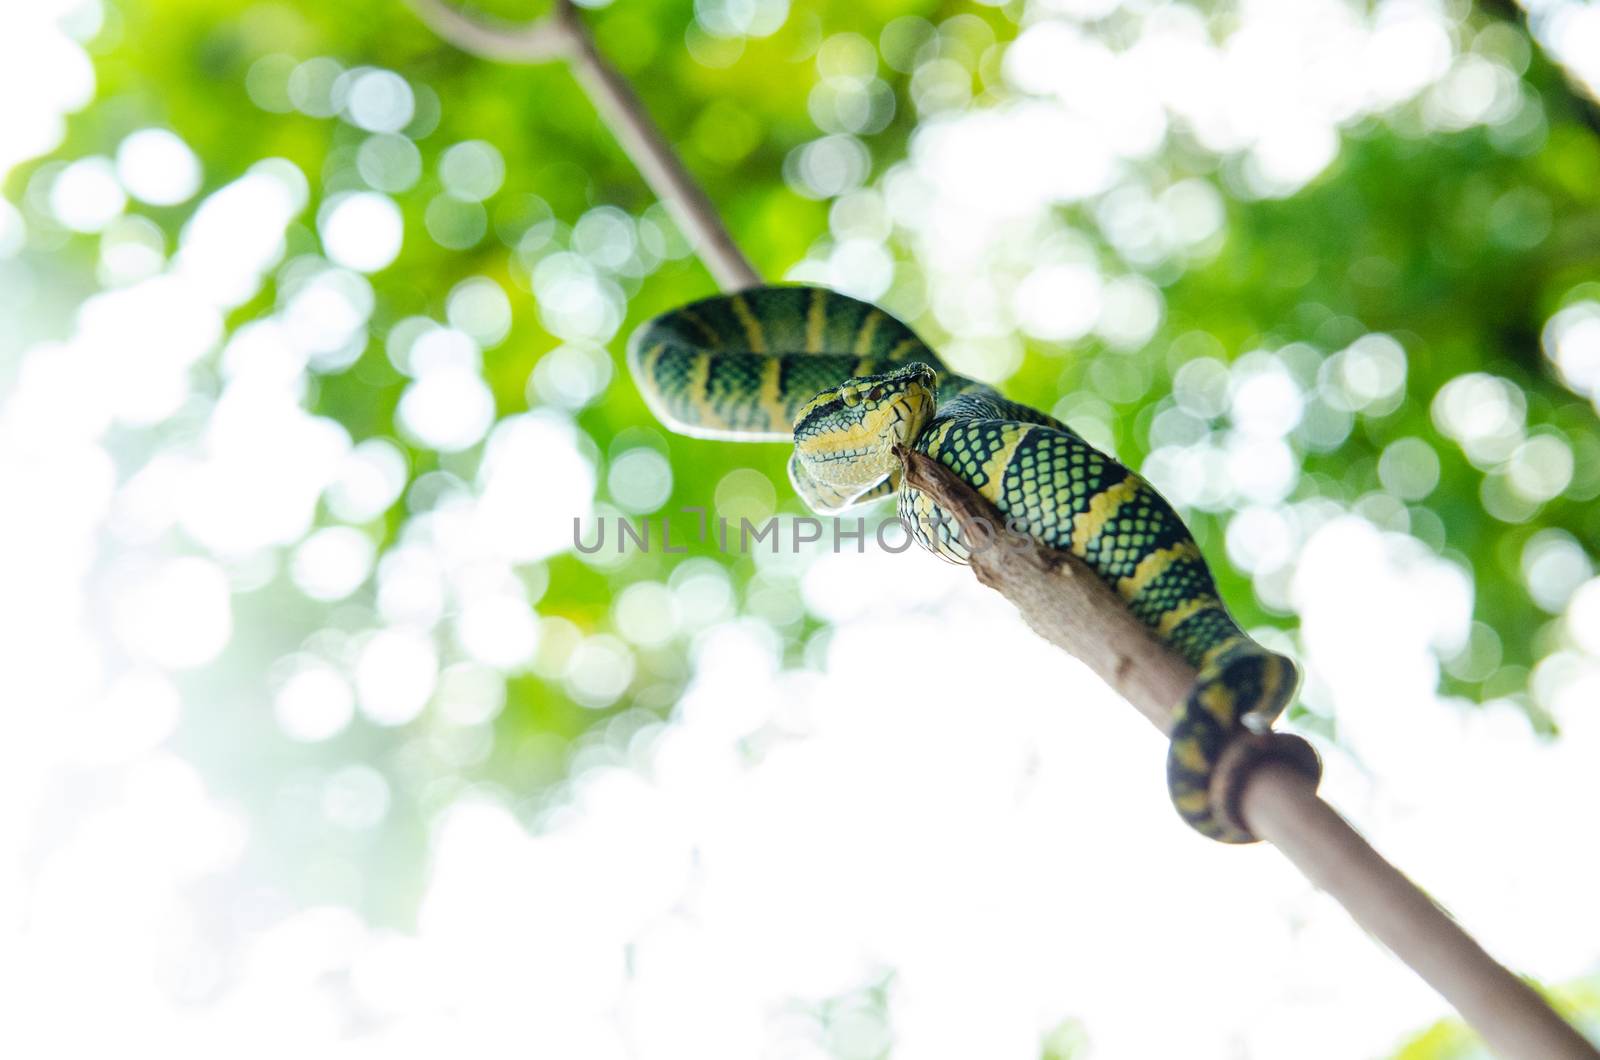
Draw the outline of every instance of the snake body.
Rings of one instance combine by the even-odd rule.
[[[1122,597],[1137,618],[1197,669],[1197,681],[1176,710],[1168,758],[1168,784],[1176,810],[1196,831],[1227,843],[1253,840],[1215,805],[1213,779],[1222,751],[1236,735],[1267,729],[1293,696],[1299,677],[1294,663],[1251,640],[1227,612],[1199,549],[1177,513],[1149,484],[1055,419],[949,370],[909,327],[875,306],[817,287],[763,287],[697,302],[650,320],[631,337],[628,354],[631,373],[655,416],[678,433],[731,440],[794,441],[789,477],[810,508],[829,514],[898,493],[900,516],[919,543],[952,562],[965,563],[971,554],[957,527],[922,493],[902,484],[894,444],[909,446],[944,464],[997,508],[1010,527],[1078,557]]]

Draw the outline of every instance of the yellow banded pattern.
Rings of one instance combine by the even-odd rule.
[[[637,331],[629,344],[629,366],[651,410],[668,426],[684,434],[739,440],[794,440],[809,464],[791,463],[791,477],[811,505],[830,512],[896,491],[898,471],[882,469],[890,438],[863,427],[865,414],[882,406],[884,429],[907,430],[907,416],[919,415],[910,445],[945,465],[997,507],[1012,529],[1079,557],[1124,599],[1135,616],[1198,669],[1196,685],[1176,710],[1168,763],[1168,785],[1179,814],[1199,832],[1225,842],[1250,842],[1217,811],[1211,789],[1217,763],[1228,742],[1247,730],[1267,728],[1293,697],[1299,676],[1293,663],[1252,641],[1228,614],[1197,546],[1173,508],[1146,482],[1054,419],[949,371],[907,326],[875,306],[818,288],[765,287],[705,300],[660,316]],[[898,486],[900,515],[919,544],[954,562],[967,562],[969,547],[956,528],[921,492]],[[848,471],[859,460],[861,470],[822,482],[814,472]]]

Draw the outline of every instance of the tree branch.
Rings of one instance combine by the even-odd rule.
[[[1593,1060],[1600,1054],[1521,979],[1490,957],[1450,916],[1388,862],[1316,794],[1315,770],[1308,768],[1306,745],[1292,734],[1276,733],[1230,747],[1218,768],[1219,808],[1256,836],[1273,844],[1313,883],[1340,902],[1356,922],[1398,956],[1453,1005],[1492,1049],[1506,1057]],[[1171,710],[1192,688],[1195,671],[1151,635],[1116,594],[1073,554],[1048,548],[1023,535],[998,536],[1005,520],[989,502],[938,462],[916,451],[900,449],[907,483],[928,495],[961,528],[963,540],[973,543],[971,566],[979,581],[1004,594],[1034,631],[1087,664],[1164,734],[1171,729]]]
[[[1313,884],[1336,899],[1356,921],[1444,997],[1494,1052],[1503,1057],[1591,1060],[1600,1054],[1579,1032],[1561,1018],[1529,984],[1492,958],[1451,916],[1373,848],[1307,784],[1303,775],[1270,760],[1251,772],[1240,797],[1243,816],[1255,833],[1276,846]]]
[[[556,0],[549,16],[525,25],[502,24],[466,15],[443,0],[405,0],[421,19],[441,37],[469,53],[507,63],[534,64],[565,59],[603,120],[661,202],[666,206],[721,289],[738,290],[760,284],[759,275],[738,247],[715,208],[682,163],[627,80],[600,54],[580,13],[569,0]]]
[[[1027,535],[1001,533],[1006,520],[993,506],[934,459],[903,446],[897,451],[904,465],[906,483],[931,497],[962,529],[965,540],[973,543],[970,566],[978,580],[1011,600],[1028,626],[1045,639],[1080,659],[1163,733],[1170,731],[1172,706],[1182,700],[1194,683],[1195,669],[1155,639],[1111,588],[1074,555],[1046,547]]]

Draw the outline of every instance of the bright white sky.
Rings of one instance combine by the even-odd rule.
[[[173,1055],[438,1056],[874,1058],[892,1038],[896,1058],[1030,1060],[1062,1020],[1080,1021],[1098,1057],[1369,1057],[1444,1013],[1441,1003],[1267,849],[1222,849],[1182,830],[1163,795],[1161,739],[1078,665],[1036,640],[996,597],[926,555],[847,554],[773,563],[769,583],[798,582],[805,608],[836,625],[797,672],[778,666],[774,629],[708,565],[620,594],[611,632],[587,638],[536,609],[539,561],[567,547],[572,515],[654,511],[669,469],[644,445],[602,465],[569,414],[619,385],[604,354],[625,310],[619,277],[673,252],[656,224],[602,206],[576,224],[567,248],[525,247],[533,304],[480,277],[455,289],[443,320],[410,319],[385,336],[389,356],[408,377],[399,426],[416,445],[482,455],[477,468],[380,557],[363,529],[406,485],[401,452],[304,411],[309,374],[342,369],[367,340],[375,273],[410,239],[450,240],[505,174],[492,145],[457,144],[442,168],[451,199],[410,232],[389,196],[413,183],[412,87],[391,72],[367,71],[344,82],[343,119],[371,133],[359,161],[370,190],[328,199],[314,218],[326,256],[282,262],[282,231],[310,201],[304,175],[275,159],[201,198],[170,257],[137,205],[192,202],[204,183],[199,159],[168,129],[133,133],[111,156],[74,161],[40,185],[59,224],[102,234],[102,282],[61,342],[30,348],[0,409],[0,491],[31,517],[0,522],[0,585],[29,605],[0,611],[0,980],[0,1053],[78,1057],[148,1042]],[[916,75],[926,128],[880,185],[852,190],[861,132],[877,120],[871,45],[839,37],[819,52],[818,140],[791,160],[796,186],[835,200],[832,243],[794,271],[875,298],[892,290],[891,229],[912,244],[957,364],[1002,381],[1021,356],[1012,334],[1138,347],[1160,323],[1160,289],[1139,275],[1105,276],[1068,230],[1037,238],[1054,204],[1088,199],[1129,260],[1199,256],[1223,234],[1217,189],[1195,181],[1155,194],[1125,164],[1156,152],[1174,114],[1239,167],[1242,194],[1290,195],[1332,160],[1341,124],[1424,93],[1434,128],[1516,125],[1515,84],[1493,40],[1471,51],[1435,5],[1390,0],[1370,19],[1335,2],[1247,4],[1240,28],[1217,47],[1180,8],[1150,15],[1135,46],[1115,53],[1073,22],[1111,4],[1039,3],[1004,64],[1012,101],[968,112],[940,58]],[[1535,694],[1564,730],[1550,746],[1507,704],[1468,712],[1435,697],[1438,659],[1473,641],[1471,579],[1377,509],[1290,503],[1302,417],[1325,407],[1343,427],[1398,395],[1406,354],[1389,336],[1368,336],[1307,373],[1305,350],[1263,351],[1186,368],[1147,474],[1184,505],[1236,509],[1225,545],[1265,598],[1298,612],[1311,707],[1338,715],[1342,746],[1325,746],[1326,796],[1515,968],[1555,983],[1593,971],[1600,956],[1600,851],[1574,839],[1600,799],[1600,583],[1571,539],[1546,537],[1523,558],[1530,589],[1570,632],[1535,674]],[[314,744],[357,724],[430,726],[474,740],[500,709],[503,674],[546,665],[577,701],[606,707],[627,687],[636,649],[672,644],[690,655],[694,678],[669,722],[641,729],[625,753],[588,755],[563,805],[526,829],[493,790],[462,793],[433,820],[426,895],[414,930],[380,928],[349,908],[250,908],[250,895],[207,890],[252,855],[252,820],[214,795],[169,739],[189,711],[172,677],[210,663],[236,634],[232,591],[260,584],[280,561],[307,598],[333,608],[372,580],[377,602],[342,662],[302,653],[282,666],[273,707],[287,737]],[[89,102],[94,75],[80,46],[99,16],[66,0],[0,13],[0,174],[57,144],[64,115]],[[1452,382],[1433,409],[1439,429],[1505,482],[1510,511],[1560,493],[1572,473],[1564,440],[1527,432],[1520,395],[1492,376]],[[481,354],[504,339],[514,301],[563,339],[529,380],[534,412],[496,420]],[[1546,350],[1575,392],[1600,393],[1600,307],[1586,301],[1551,318]],[[319,812],[357,834],[384,821],[390,780],[359,762],[317,779]],[[113,465],[106,432],[160,425],[181,412],[204,429],[128,470]],[[1406,500],[1426,496],[1439,471],[1434,450],[1418,439],[1384,454],[1385,486]],[[1593,5],[1541,8],[1539,31],[1561,54],[1600,24]],[[772,485],[736,471],[715,492],[723,511],[771,510]],[[280,304],[229,335],[221,322],[276,269]],[[770,29],[770,2],[741,30],[732,5],[707,5],[706,26],[727,33]],[[288,83],[309,112],[340,71],[323,63]],[[215,363],[222,396],[206,407],[189,390],[191,366]],[[0,256],[14,253],[22,215],[0,204]],[[153,544],[176,526],[200,549],[173,556]],[[1087,433],[1110,409],[1091,400],[1073,407]],[[320,498],[340,523],[311,526]],[[887,983],[887,1025],[870,999]]]

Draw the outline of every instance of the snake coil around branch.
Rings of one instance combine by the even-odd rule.
[[[961,527],[970,540],[990,539],[994,546],[974,548],[969,563],[978,581],[1011,600],[1026,624],[1044,639],[1079,659],[1165,734],[1172,729],[1172,708],[1195,683],[1196,670],[1154,637],[1098,575],[1071,552],[1050,548],[1025,535],[1010,535],[1000,544],[1004,519],[992,504],[935,459],[902,445],[894,449],[903,464],[906,485],[923,492]],[[1235,828],[1250,833],[1240,810],[1240,798],[1250,771],[1269,760],[1283,762],[1315,786],[1321,767],[1312,745],[1291,733],[1240,733],[1224,751],[1213,779],[1215,804]]]

